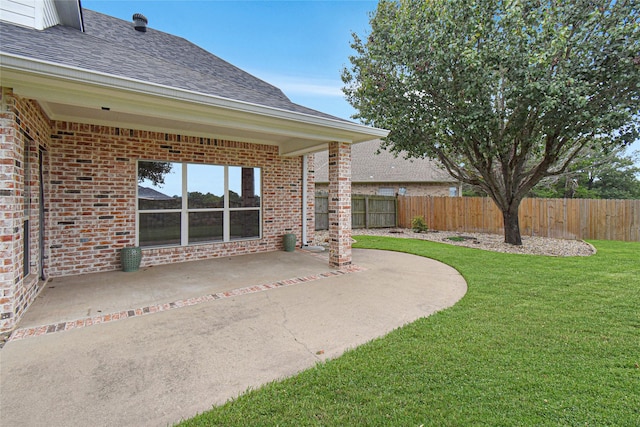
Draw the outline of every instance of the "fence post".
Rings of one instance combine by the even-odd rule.
[[[365,208],[364,206],[365,212],[364,211],[365,218],[365,229],[369,229],[369,199],[367,195],[365,195],[364,202]]]
[[[394,227],[397,228],[398,226],[398,197],[397,194],[394,200],[395,219],[395,223]]]

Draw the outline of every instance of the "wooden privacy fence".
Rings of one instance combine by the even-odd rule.
[[[352,229],[363,228],[374,228],[397,227],[397,199],[393,196],[355,195],[351,196]],[[317,194],[315,200],[315,230],[327,230],[329,227],[328,212],[328,195],[324,194]]]
[[[523,236],[537,236],[567,239],[588,239],[634,241],[640,241],[640,200],[553,199],[529,198],[523,200],[519,209],[520,230]],[[411,228],[411,219],[419,215],[424,217],[429,229],[443,231],[474,232],[504,234],[502,213],[490,198],[469,197],[398,196],[398,227]]]

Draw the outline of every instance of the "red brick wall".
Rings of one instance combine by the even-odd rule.
[[[2,207],[0,214],[0,253],[2,257],[0,268],[0,331],[11,329],[37,295],[39,291],[40,254],[38,240],[41,227],[39,223],[39,197],[40,189],[38,161],[38,149],[48,149],[50,123],[37,103],[14,96],[10,89],[2,88],[0,94],[0,203]],[[29,274],[24,276],[24,223],[28,218],[30,231]],[[29,197],[25,198],[25,188],[29,188]],[[29,160],[25,162],[25,150]]]
[[[351,147],[348,143],[331,142],[329,146],[328,162],[329,188],[328,216],[329,222],[329,264],[339,268],[351,265],[351,181]]]
[[[205,244],[185,247],[155,248],[143,249],[143,266],[282,249],[282,234],[293,232],[301,243],[302,211],[302,157],[291,158],[279,156],[277,147],[264,145],[66,122],[51,122],[36,102],[16,97],[10,89],[2,88],[0,103],[0,198],[2,209],[0,216],[0,315],[0,331],[11,329],[40,291],[39,273],[41,266],[39,242],[39,232],[44,229],[44,276],[51,277],[120,269],[119,251],[122,247],[134,245],[136,229],[136,161],[140,159],[229,165],[261,168],[263,238],[255,240]],[[24,155],[25,145],[29,152],[29,181],[31,185],[31,197],[28,218],[31,224],[30,275],[23,277],[23,225],[25,217],[24,186],[25,170]],[[314,230],[313,212],[314,190],[312,159],[309,163],[310,176],[307,185],[308,238],[312,239]],[[39,149],[43,150],[43,164],[45,223],[43,229],[39,223],[39,188],[38,157]]]
[[[398,194],[400,188],[406,188],[406,196],[415,196],[419,195],[432,196],[449,196],[449,187],[460,187],[455,183],[446,184],[438,183],[411,183],[407,182],[405,183],[352,183],[351,188],[352,194],[363,195],[377,195],[380,188],[393,188],[395,193]],[[315,191],[327,193],[329,188],[328,184],[324,183],[319,184],[316,182]]]
[[[136,161],[140,159],[232,165],[262,168],[263,218],[263,238],[259,240],[207,244],[184,247],[156,248],[143,249],[142,266],[282,249],[282,234],[295,233],[300,242],[302,201],[301,197],[302,175],[301,157],[289,158],[279,156],[277,147],[271,146],[126,129],[62,122],[54,122],[52,131],[50,180],[48,232],[51,254],[47,272],[51,277],[119,269],[119,249],[135,244]]]

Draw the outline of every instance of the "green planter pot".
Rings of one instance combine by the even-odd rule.
[[[142,256],[142,252],[140,247],[125,247],[127,248],[122,248],[120,253],[121,259],[122,271],[127,272],[133,272],[138,270],[140,265]]]
[[[296,238],[295,234],[284,234],[283,237],[284,250],[288,252],[292,252],[295,251],[296,245]]]

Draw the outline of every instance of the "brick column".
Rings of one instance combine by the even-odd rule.
[[[351,264],[351,146],[347,143],[329,142],[328,168],[329,188],[329,234],[330,238],[329,253],[329,266],[340,268]]]
[[[20,273],[21,246],[22,242],[19,238],[22,232],[20,227],[23,210],[22,200],[17,196],[22,190],[19,180],[20,172],[18,165],[22,159],[22,152],[20,154],[19,139],[16,135],[14,105],[14,100],[9,89],[0,88],[0,161],[0,202],[3,206],[0,212],[0,251],[3,261],[0,267],[0,331],[10,330],[15,325],[16,299],[18,284],[21,280]]]
[[[50,130],[49,123],[35,103],[20,98],[14,95],[12,89],[0,87],[0,203],[3,207],[0,213],[0,255],[3,260],[0,270],[0,331],[5,331],[13,328],[33,301],[40,290],[38,276],[40,266],[39,249],[39,198],[38,145],[46,146]],[[40,140],[34,141],[30,135],[38,136]]]

